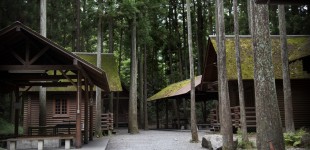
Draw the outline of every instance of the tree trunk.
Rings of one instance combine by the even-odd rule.
[[[144,93],[144,105],[143,103],[144,107],[143,105],[144,113],[144,130],[148,130],[148,116],[147,101],[147,56],[146,43],[144,46],[144,74],[143,72],[144,78],[144,91],[143,89]]]
[[[134,134],[139,133],[138,127],[137,116],[137,68],[136,41],[136,15],[133,16],[132,26],[131,45],[132,43],[131,54],[131,69],[130,86],[129,105],[129,109],[128,118],[129,116],[128,131],[129,133]]]
[[[39,126],[45,126],[46,124],[46,87],[44,87],[40,86],[39,91],[40,106],[39,111]],[[46,0],[40,0],[40,34],[45,37],[46,37]],[[41,131],[39,132],[43,132],[45,131]]]
[[[282,60],[282,65],[283,83],[284,103],[285,120],[285,124],[286,132],[295,132],[294,122],[293,115],[293,111],[292,98],[291,89],[290,76],[288,60],[287,38],[286,35],[286,25],[285,12],[284,5],[280,5],[278,6],[279,12],[279,27],[281,44],[282,54],[281,52]]]
[[[203,65],[203,60],[204,56],[203,53],[205,49],[205,40],[206,42],[205,36],[204,21],[202,11],[202,4],[201,0],[197,0],[197,30],[196,28],[197,33],[197,37],[198,53],[198,73],[199,75],[202,74],[203,70],[202,71]]]
[[[102,136],[101,125],[101,120],[102,106],[101,89],[98,87],[96,87],[96,116],[95,129],[95,133],[97,137],[101,137]],[[102,34],[102,25],[101,27],[102,21],[102,17],[100,13],[99,15],[98,27],[97,44],[97,67],[100,68],[101,68],[101,60],[102,42],[102,38],[101,40]]]
[[[247,130],[246,117],[245,108],[244,93],[243,82],[241,65],[240,50],[239,29],[239,25],[237,4],[238,4],[237,0],[235,0],[233,1],[234,19],[234,25],[235,41],[236,59],[237,72],[238,78],[238,87],[239,95],[240,113],[241,128],[242,134],[242,141],[246,142],[249,140],[247,134]]]
[[[144,98],[143,85],[144,87],[143,80],[144,80],[143,77],[144,77],[143,72],[143,54],[141,46],[140,45],[140,49],[139,54],[140,54],[139,67],[139,97],[140,95],[139,102],[139,127],[142,129],[144,125],[143,126],[144,122],[144,115],[143,110],[144,102]]]
[[[219,83],[218,81],[220,93],[219,91],[220,106],[220,110],[221,132],[223,136],[223,149],[233,149],[233,143],[232,126],[231,115],[230,106],[230,102],[228,88],[227,76],[226,65],[226,55],[225,34],[224,13],[223,4],[223,0],[217,0],[217,5],[215,5],[219,8],[217,9],[218,19],[218,34],[218,52],[217,56],[218,62],[218,77]]]
[[[81,51],[80,48],[80,0],[76,0],[76,43],[75,41],[76,47],[76,52],[80,52]]]
[[[114,21],[112,16],[110,14],[109,19],[109,24],[108,22],[109,30],[109,53],[112,53],[113,55],[114,51],[114,38],[113,40],[114,32]],[[112,92],[110,93],[109,106],[109,112],[113,113],[113,109],[114,93]]]
[[[254,74],[255,96],[256,113],[257,131],[257,149],[270,149],[269,142],[271,142],[275,149],[280,150],[285,149],[279,110],[276,91],[272,60],[272,52],[270,39],[269,22],[269,16],[268,5],[258,5],[254,3],[253,11],[254,17],[254,24],[252,29],[253,33],[254,60]]]
[[[183,45],[184,43],[183,47],[184,51],[183,56],[185,58],[182,58],[184,63],[183,68],[184,66],[184,75],[182,80],[184,79],[188,79],[188,62],[185,60],[189,60],[187,58],[187,54],[186,50],[187,45],[186,42],[187,44],[186,31],[186,21],[185,6],[185,0],[182,0],[182,11],[183,27]]]
[[[196,121],[196,114],[195,107],[196,109],[195,102],[195,80],[194,69],[194,65],[192,45],[192,31],[191,26],[192,28],[191,22],[190,5],[190,0],[186,0],[187,16],[187,20],[188,38],[189,58],[190,70],[191,88],[191,125],[192,141],[194,142],[198,142],[197,124]]]

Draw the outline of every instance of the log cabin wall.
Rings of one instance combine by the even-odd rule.
[[[310,108],[309,110],[310,102],[310,93],[308,89],[310,84],[310,80],[308,79],[292,79],[291,82],[292,93],[293,103],[293,114],[295,126],[295,128],[299,128],[303,127],[310,128],[310,119],[308,119],[310,115]],[[246,107],[255,107],[254,83],[253,80],[251,81],[244,81],[245,99],[245,103]],[[282,122],[282,126],[284,126],[284,106],[283,87],[282,80],[276,80],[276,85],[277,95],[280,112]],[[229,89],[230,93],[231,107],[238,106],[239,106],[238,87],[237,81],[233,80],[234,81],[229,81]]]
[[[74,92],[62,92],[52,93],[48,92],[47,94],[46,109],[46,125],[49,126],[53,126],[58,124],[67,123],[66,121],[71,120],[76,120],[76,93]],[[27,134],[29,125],[30,126],[39,126],[39,97],[37,92],[31,92],[28,96],[27,100],[24,104],[24,134]],[[60,116],[56,116],[54,112],[54,107],[55,103],[54,101],[56,97],[59,97],[67,99],[67,115]],[[84,99],[82,99],[81,106],[81,113],[82,125],[84,122]],[[65,132],[64,129],[60,129],[59,132]],[[94,115],[95,113],[95,108],[94,110]],[[72,131],[74,132],[74,128]]]
[[[76,92],[47,92],[46,113],[46,125],[49,126],[65,123],[64,120],[66,121],[71,120],[76,120]],[[28,127],[31,126],[39,126],[39,93],[37,92],[29,92],[27,98],[24,102],[23,122],[24,134],[28,134]],[[122,95],[120,96],[119,105],[119,123],[127,124],[128,122],[128,97]],[[55,116],[54,111],[54,107],[55,103],[54,101],[56,97],[66,98],[67,100],[67,107],[68,115],[66,116],[60,117]],[[82,93],[81,112],[82,125],[84,122],[84,93]],[[93,122],[95,122],[96,108],[95,104],[93,107]],[[108,101],[109,100],[104,98],[104,102],[107,107],[107,105]],[[65,129],[60,129],[59,132],[64,132],[67,130]],[[73,128],[72,131],[74,132]]]

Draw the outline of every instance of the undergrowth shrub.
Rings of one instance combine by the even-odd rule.
[[[305,134],[308,134],[304,128],[300,128],[302,129],[297,130],[295,133],[291,132],[284,133],[284,135],[285,145],[289,147],[293,146],[294,147],[299,147],[301,146],[302,138]]]

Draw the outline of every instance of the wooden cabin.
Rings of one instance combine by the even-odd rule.
[[[122,92],[122,87],[118,73],[117,65],[116,60],[113,54],[102,54],[102,60],[101,64],[102,68],[106,73],[108,83],[110,88],[110,92],[102,91],[102,102],[103,113],[112,113],[114,114],[114,123],[117,124],[121,121],[121,124],[127,124],[128,122],[128,103],[128,96],[126,92]],[[47,87],[46,116],[46,126],[55,126],[72,122],[74,123],[75,117],[76,95],[74,91],[76,87],[69,86],[71,87]],[[29,127],[35,126],[39,126],[39,87],[28,90],[26,98],[24,102],[24,118],[23,125],[25,134],[29,134]],[[83,59],[88,62],[95,65],[97,57],[95,53],[74,53]],[[109,111],[109,105],[110,95],[112,91],[113,93],[114,108],[113,112]],[[82,128],[84,121],[84,99],[81,103],[82,107],[81,111],[82,117]],[[95,92],[92,92],[90,96],[94,106],[96,102],[95,97]],[[67,129],[64,128],[58,132],[61,133],[68,133]],[[94,118],[95,119],[96,110],[94,109]],[[108,130],[111,128],[103,128],[103,130]],[[36,129],[33,134],[38,134]],[[116,104],[118,98],[120,104]],[[114,112],[118,109],[118,113]],[[86,95],[83,92],[82,95]]]
[[[62,133],[66,131],[62,128],[69,128],[70,139],[74,139],[76,148],[82,147],[82,136],[85,144],[88,140],[92,140],[93,129],[94,99],[94,87],[96,86],[102,89],[103,93],[103,98],[108,92],[121,90],[120,82],[117,71],[110,63],[115,63],[113,55],[107,55],[105,59],[112,71],[105,67],[106,71],[101,68],[97,68],[90,57],[95,57],[95,54],[74,54],[41,35],[19,22],[15,23],[5,28],[0,31],[0,87],[1,93],[13,93],[11,104],[14,115],[12,119],[15,125],[14,132],[15,137],[19,137],[18,128],[21,124],[25,126],[25,134],[31,135],[33,130],[38,129],[41,133],[52,136],[58,133],[60,133],[52,139],[60,140],[68,137],[58,136]],[[38,86],[47,87],[47,97],[46,102],[39,102]],[[76,130],[71,134],[70,128]],[[110,119],[111,115],[103,117]],[[34,140],[32,136],[30,141]],[[19,138],[13,140],[19,141]],[[110,72],[108,77],[107,72]]]
[[[308,88],[310,84],[310,76],[309,71],[305,70],[310,67],[308,67],[306,59],[310,54],[309,44],[310,40],[310,36],[288,36],[288,51],[290,62],[289,66],[290,70],[291,85],[293,102],[293,115],[296,129],[297,128],[305,127],[310,128],[310,121],[308,117],[310,114],[310,109],[307,108],[310,106],[310,94]],[[245,105],[248,111],[247,116],[247,126],[256,128],[255,115],[255,104],[253,72],[254,64],[251,36],[240,36],[241,56],[241,62],[245,99]],[[233,116],[238,112],[239,102],[238,89],[234,43],[234,36],[227,35],[226,38],[226,49],[227,75],[229,87],[229,93],[232,110],[232,118],[237,122],[233,122],[236,126],[240,126],[238,116]],[[284,127],[284,106],[283,87],[281,59],[280,38],[279,36],[271,36],[272,46],[272,52],[277,95],[282,123]],[[205,66],[208,66],[216,64],[216,53],[217,49],[215,36],[210,36],[208,43],[207,57],[205,58],[213,61],[206,60]],[[203,75],[205,77],[202,82],[208,84],[209,86],[217,85],[217,78],[214,77],[217,75],[217,70],[213,68],[205,71]],[[210,118],[213,118],[213,122],[218,122],[218,115],[214,109]],[[217,86],[213,86],[213,90],[217,90]]]

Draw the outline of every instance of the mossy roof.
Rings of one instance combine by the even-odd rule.
[[[122,88],[120,78],[118,73],[118,69],[117,65],[116,60],[113,54],[102,54],[101,62],[101,66],[102,70],[106,73],[109,86],[111,92],[122,91]],[[97,54],[95,53],[85,53],[79,52],[81,53],[74,53],[86,61],[96,66],[97,60]],[[47,91],[76,91],[76,88],[73,86],[69,86],[67,87],[49,87],[48,86]],[[66,74],[70,74],[70,71],[69,73]]]
[[[175,83],[169,85],[154,95],[149,98],[148,97],[148,101],[151,101],[166,98],[180,95],[188,93],[191,89],[190,83],[190,79],[186,79],[188,80],[185,80]],[[202,76],[200,75],[195,77],[195,87],[199,85],[201,82],[201,78]]]
[[[102,54],[101,57],[101,67],[105,72],[107,76],[109,86],[111,91],[122,91],[122,89],[120,77],[118,73],[118,66],[116,60],[116,59],[113,54]],[[90,63],[96,66],[97,60],[97,54],[95,53],[77,53],[78,56]]]
[[[254,65],[252,45],[252,41],[251,36],[240,36],[241,60],[242,75],[243,79],[253,79],[254,75],[253,76],[254,70]],[[310,36],[287,36],[288,52],[289,58],[290,60],[295,59],[295,60],[302,57],[310,55],[309,46],[307,47],[308,51],[302,49],[306,49],[306,45],[309,44]],[[234,36],[229,36],[229,34],[226,38],[226,58],[227,76],[229,80],[236,80],[237,78],[236,68],[235,47]],[[272,52],[273,61],[275,78],[278,79],[282,79],[282,70],[280,40],[280,36],[271,36]],[[310,76],[307,72],[303,71],[302,65],[302,61],[297,60],[289,64],[290,70],[290,75],[292,79],[310,78]],[[212,44],[217,52],[216,40],[215,36],[210,36]]]

